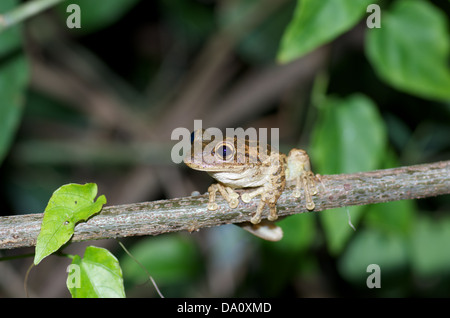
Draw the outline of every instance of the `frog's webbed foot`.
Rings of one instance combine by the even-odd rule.
[[[269,203],[264,201],[263,198],[264,194],[266,190],[262,187],[258,189],[251,192],[247,192],[241,195],[241,197],[242,201],[246,203],[250,203],[253,198],[259,195],[261,195],[261,200],[258,206],[255,214],[251,219],[251,223],[256,224],[260,223],[262,214],[264,207],[267,203],[270,209],[270,213],[268,217],[269,222],[270,221],[274,221],[278,218],[277,213],[276,204],[274,203]]]
[[[216,202],[216,192],[219,191],[224,198],[228,203],[230,207],[231,208],[235,208],[238,206],[239,202],[239,194],[235,192],[232,188],[224,186],[221,184],[213,184],[208,188],[209,196],[209,202],[207,208],[212,211],[217,210],[218,206]]]
[[[251,223],[256,224],[260,223],[261,221],[262,212],[266,203],[269,207],[270,211],[270,213],[268,217],[268,221],[274,221],[278,219],[277,211],[275,203],[267,203],[262,200],[261,200],[257,208],[257,210],[254,216],[250,219]]]
[[[312,171],[304,171],[301,175],[296,178],[296,186],[293,192],[293,196],[296,198],[300,198],[300,188],[304,189],[306,205],[307,210],[312,210],[315,208],[315,204],[312,199],[312,196],[317,194],[316,179]]]

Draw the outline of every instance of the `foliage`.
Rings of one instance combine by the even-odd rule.
[[[395,2],[392,8],[383,18],[383,27],[368,33],[366,47],[368,57],[381,78],[394,87],[398,89],[421,97],[446,101],[450,100],[450,71],[448,67],[448,59],[450,51],[450,40],[448,31],[449,26],[447,17],[438,9],[424,1],[407,1],[403,0]]]
[[[205,191],[211,180],[199,174],[191,174],[166,159],[172,145],[168,137],[173,127],[192,125],[193,119],[204,119],[204,124],[222,127],[280,127],[282,148],[302,147],[311,154],[314,171],[320,174],[354,172],[449,159],[450,149],[449,1],[398,0],[378,1],[354,0],[304,0],[264,1],[248,0],[215,2],[195,1],[142,1],[108,0],[108,5],[91,5],[92,1],[78,1],[82,11],[81,30],[66,29],[66,3],[59,4],[51,14],[41,14],[0,34],[0,204],[5,214],[42,212],[53,190],[63,184],[94,179],[111,204],[187,195],[193,190]],[[171,296],[437,296],[448,295],[450,255],[446,246],[449,234],[449,196],[433,199],[395,202],[292,216],[278,222],[286,234],[280,243],[264,242],[230,225],[190,234],[183,233],[129,240],[130,250],[161,286],[163,294]],[[71,256],[74,264],[97,271],[94,276],[86,279],[84,286],[102,285],[113,275],[118,296],[155,295],[153,288],[139,285],[147,278],[142,270],[124,254],[117,252],[117,259],[104,249],[88,247],[83,257]],[[378,264],[382,271],[382,289],[368,289],[365,284],[368,264]],[[365,9],[373,2],[381,7],[381,28],[367,28],[366,21],[372,13]],[[94,288],[83,291],[70,288],[70,273],[63,272],[72,296],[94,296]],[[1,14],[21,5],[17,0],[0,2]],[[23,47],[23,28],[27,28],[26,59]],[[53,252],[65,243],[65,239],[37,259]],[[107,266],[99,275],[99,260],[104,258]],[[75,248],[78,244],[68,244],[63,251]],[[86,200],[94,204],[95,193]],[[37,269],[45,272],[45,261]],[[301,60],[310,62],[299,68]]]
[[[319,117],[313,133],[311,148],[311,153],[319,173],[324,174],[352,173],[360,171],[367,171],[374,170],[380,167],[387,147],[386,129],[374,103],[364,95],[354,95],[342,100],[329,97],[320,108]],[[330,251],[335,254],[341,252],[353,231],[346,221],[346,214],[336,212],[335,208],[321,213],[321,220],[325,229],[326,237]],[[364,206],[353,206],[346,208],[351,216],[351,221],[356,224],[360,219],[365,208]]]
[[[45,210],[40,232],[37,239],[35,253],[34,264],[38,265],[44,258],[60,249],[73,235],[75,225],[81,221],[85,221],[94,214],[98,213],[106,202],[104,194],[94,201],[97,194],[97,185],[93,183],[83,185],[71,184],[62,186],[54,192]],[[82,259],[79,255],[69,256],[73,259],[67,279],[67,286],[73,298],[125,297],[121,268],[116,258],[107,250],[92,246],[88,246]]]
[[[97,194],[97,185],[93,183],[83,185],[71,184],[62,186],[54,192],[45,210],[40,232],[37,239],[34,263],[37,266],[42,259],[56,251],[68,241],[73,235],[75,225],[81,221],[85,221],[94,214],[98,213],[106,202],[105,195],[100,196],[95,202],[94,200]]]
[[[80,278],[75,278],[80,280],[78,287],[72,280],[71,273],[68,274],[67,285],[73,298],[121,298],[125,297],[122,275],[122,271],[117,260],[108,250],[92,246],[86,248],[83,259],[76,255],[73,258],[72,265],[79,267]],[[79,269],[74,269],[75,272]]]
[[[15,26],[2,34],[0,44],[0,138],[0,163],[2,162],[10,147],[21,118],[25,100],[24,93],[27,86],[28,76],[28,63],[23,52],[21,50],[22,43],[21,30],[20,26]],[[8,0],[0,2],[0,12],[6,11],[11,9],[18,4],[18,1],[12,0]]]
[[[351,28],[360,21],[367,7],[375,1],[369,0],[331,0],[322,2],[311,0],[297,1],[297,6],[292,19],[283,36],[280,47],[278,56],[278,60],[283,63],[291,61],[301,56],[330,41]]]

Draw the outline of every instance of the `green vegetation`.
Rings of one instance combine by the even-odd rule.
[[[69,29],[66,25],[68,2],[63,1],[49,10],[0,32],[0,203],[2,215],[43,212],[52,192],[63,184],[94,182],[112,205],[188,195],[194,190],[205,192],[212,179],[170,162],[170,132],[178,126],[192,128],[194,119],[203,119],[203,127],[279,127],[283,152],[297,146],[310,152],[314,172],[324,174],[348,173],[445,160],[450,158],[450,68],[449,1],[397,0],[376,1],[358,0],[211,1],[177,0],[139,1],[120,0],[80,1],[81,29]],[[232,225],[185,233],[126,239],[122,241],[152,276],[165,296],[191,297],[374,296],[448,296],[450,289],[450,199],[449,195],[414,201],[402,201],[292,216],[279,222],[286,236],[278,243],[262,241]],[[73,264],[92,267],[96,277],[126,288],[114,296],[157,296],[144,271],[114,242],[98,242],[108,248],[82,247],[77,242],[63,247],[63,252],[73,254]],[[38,296],[70,296],[69,290],[48,291],[42,277],[71,277],[66,266],[57,268],[48,256],[31,273],[27,285]],[[81,211],[70,208],[72,226],[97,212],[106,201],[101,197],[94,203],[97,191],[90,188],[89,207]],[[381,267],[381,288],[369,289],[366,285],[370,263]],[[365,21],[374,13],[365,11],[370,3],[380,5],[380,28],[368,28]],[[24,277],[30,259],[16,259],[5,263]],[[36,254],[36,264],[70,239],[72,232],[68,231],[65,240]],[[95,296],[97,282],[84,276],[85,285],[95,286],[81,295],[69,287],[72,297]],[[23,5],[17,0],[0,1],[0,15]],[[24,296],[8,285],[0,283],[0,296]],[[0,251],[0,256],[15,255],[13,251]],[[97,266],[104,259],[107,268]],[[32,274],[39,271],[39,280]]]

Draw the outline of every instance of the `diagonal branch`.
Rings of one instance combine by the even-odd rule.
[[[257,199],[248,204],[241,202],[238,208],[232,210],[222,198],[218,198],[219,209],[215,211],[209,211],[206,207],[208,200],[208,195],[201,195],[158,201],[105,207],[102,212],[87,221],[76,226],[73,241],[80,241],[146,235],[158,235],[163,233],[181,231],[194,231],[201,228],[233,223],[241,223],[249,220],[252,214],[256,209]],[[315,212],[333,208],[355,205],[362,205],[408,199],[413,199],[450,194],[450,160],[441,162],[351,174],[331,175],[320,176],[319,192],[314,198],[316,205]],[[36,239],[39,232],[43,214],[31,214],[14,216],[0,217],[0,249],[8,249],[35,245]],[[285,216],[293,214],[307,212],[304,206],[304,200],[298,201],[291,196],[292,191],[290,186],[278,200],[278,216]]]
[[[29,1],[17,7],[6,13],[0,15],[0,33],[6,29],[15,25],[31,17],[36,15],[45,10],[65,0],[36,0],[32,1]]]

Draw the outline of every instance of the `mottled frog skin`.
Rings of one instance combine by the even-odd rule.
[[[268,206],[269,210],[268,221],[274,221],[278,218],[276,204],[278,199],[286,187],[286,181],[294,181],[296,185],[292,195],[296,198],[300,197],[300,188],[304,188],[306,205],[307,210],[313,210],[315,206],[311,196],[317,194],[315,177],[311,170],[309,157],[305,151],[300,149],[292,149],[287,157],[269,145],[259,143],[258,141],[233,137],[228,137],[218,140],[213,139],[202,130],[198,130],[193,133],[191,153],[186,156],[184,160],[185,164],[195,170],[205,171],[219,182],[210,186],[208,190],[209,194],[208,210],[215,210],[219,208],[216,202],[216,193],[220,192],[231,208],[236,208],[239,203],[239,194],[233,190],[251,188],[251,190],[240,195],[243,202],[249,203],[255,196],[261,196],[256,212],[251,219],[252,224],[260,223],[264,207]]]

